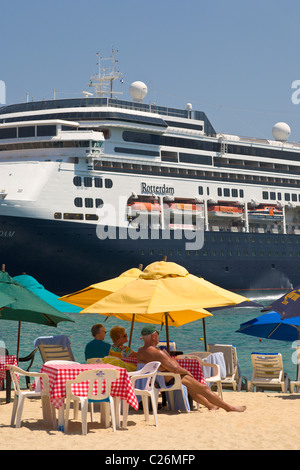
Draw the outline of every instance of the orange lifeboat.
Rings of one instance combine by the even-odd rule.
[[[253,221],[266,220],[272,221],[273,220],[281,220],[283,216],[283,210],[276,206],[272,205],[260,205],[253,209],[248,211],[248,216],[249,220]]]
[[[221,205],[209,205],[208,208],[208,212],[212,215],[210,216],[223,217],[239,218],[243,216],[243,211],[242,207],[233,205],[225,205],[219,204]]]
[[[157,201],[149,202],[138,201],[134,201],[127,204],[128,212],[131,216],[135,217],[141,214],[149,214],[153,212],[158,213],[160,213],[161,209],[160,205]]]
[[[170,212],[168,213],[172,214],[195,213],[200,211],[201,213],[202,209],[202,205],[200,206],[195,203],[185,202],[169,202],[166,204],[165,202],[164,207],[165,212]]]

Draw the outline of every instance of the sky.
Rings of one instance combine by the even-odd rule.
[[[130,100],[129,85],[138,79],[148,86],[148,93],[143,102],[184,109],[189,102],[195,110],[205,111],[216,131],[244,136],[272,139],[272,126],[279,121],[286,122],[292,128],[289,141],[300,142],[300,4],[299,0],[213,0],[111,0],[105,2],[101,0],[12,0],[1,2],[0,13],[0,80],[6,84],[6,104],[25,102],[28,94],[30,100],[53,99],[53,90],[56,89],[56,99],[82,96],[82,90],[90,90],[87,85],[91,76],[97,72],[97,52],[106,57],[110,57],[112,48],[117,49],[118,69],[123,75],[123,84],[117,82],[115,91],[124,91],[121,99]]]

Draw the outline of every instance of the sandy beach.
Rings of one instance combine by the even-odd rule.
[[[227,413],[223,410],[210,412],[202,407],[189,413],[171,413],[165,409],[159,410],[159,428],[155,427],[152,415],[149,422],[145,422],[143,412],[130,410],[127,429],[122,429],[113,434],[112,428],[105,429],[98,421],[100,414],[95,414],[97,421],[88,425],[88,435],[81,436],[81,421],[70,421],[68,434],[43,425],[41,403],[38,399],[30,400],[26,399],[23,412],[22,428],[16,429],[10,426],[12,403],[5,404],[4,391],[0,391],[0,450],[111,450],[217,450],[300,450],[300,423],[299,416],[300,394],[229,392],[224,392],[224,399],[231,404],[248,406],[244,413]]]

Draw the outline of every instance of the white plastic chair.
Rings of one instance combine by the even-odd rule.
[[[12,413],[11,420],[11,426],[15,426],[18,429],[21,425],[21,420],[25,398],[32,398],[41,397],[43,404],[43,416],[44,422],[49,422],[51,417],[52,423],[54,428],[56,428],[56,423],[55,412],[54,408],[50,402],[49,385],[49,380],[48,375],[44,373],[40,373],[28,372],[23,370],[16,366],[10,365],[9,367],[15,393]],[[43,388],[40,390],[21,390],[19,380],[19,376],[30,377],[42,379],[43,383]]]
[[[142,399],[145,420],[149,422],[149,406],[148,399],[150,396],[152,406],[155,423],[156,427],[158,426],[157,411],[157,398],[155,392],[155,380],[157,373],[157,371],[161,364],[159,361],[152,361],[147,364],[141,369],[134,372],[129,372],[129,376],[135,391],[136,395],[141,395]],[[142,386],[140,383],[136,384],[136,381],[140,379],[146,379],[145,384],[142,381]]]
[[[97,363],[102,364],[102,358],[90,358],[86,360],[87,364],[93,364]]]
[[[81,407],[82,421],[82,434],[87,435],[87,419],[88,403],[91,403],[91,415],[93,412],[93,402],[100,402],[102,406],[109,407],[111,415],[113,431],[116,432],[116,425],[115,412],[113,398],[110,394],[111,388],[111,383],[120,377],[120,372],[115,369],[99,369],[95,370],[88,370],[81,372],[75,379],[66,381],[66,406],[65,425],[64,428],[67,433],[68,427],[70,404],[71,400],[74,400],[80,403]],[[87,396],[78,395],[72,391],[72,385],[89,381],[88,388],[88,392]],[[97,394],[92,393],[95,381],[98,381],[98,389]],[[105,393],[102,393],[102,383],[105,379]]]
[[[179,358],[184,360],[184,358],[197,360],[202,368],[204,367],[208,367],[214,369],[214,375],[209,377],[205,377],[206,384],[207,383],[216,384],[218,394],[223,400],[222,385],[220,372],[220,368],[218,364],[208,363],[209,362],[204,362],[201,357],[201,353],[193,353],[189,354],[176,356]],[[209,352],[205,354],[209,355]]]
[[[172,385],[165,384],[165,380],[163,380],[164,384],[163,386],[160,380],[159,383],[160,387],[155,389],[156,396],[156,400],[158,400],[158,396],[160,392],[166,392],[170,411],[174,411],[177,409],[175,402],[174,392],[178,392],[180,396],[183,408],[180,409],[183,411],[190,412],[190,408],[187,397],[185,395],[183,387],[186,387],[182,383],[180,374],[175,373],[169,372],[157,372],[157,378],[172,377],[175,379]]]

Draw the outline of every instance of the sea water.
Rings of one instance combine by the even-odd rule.
[[[236,346],[242,375],[250,379],[252,373],[251,352],[274,353],[280,352],[283,357],[284,370],[289,376],[291,380],[295,380],[296,376],[295,351],[295,345],[291,342],[268,339],[262,339],[235,332],[243,323],[262,314],[261,308],[229,308],[214,312],[212,317],[206,317],[205,322],[207,343],[214,343],[231,344]],[[77,362],[85,363],[84,350],[86,344],[93,339],[91,333],[91,326],[97,323],[103,323],[107,332],[106,341],[111,343],[109,332],[112,327],[116,325],[124,326],[129,337],[131,323],[111,317],[106,320],[104,316],[96,314],[66,314],[75,322],[60,322],[56,328],[24,322],[21,324],[20,357],[28,355],[34,348],[33,341],[39,336],[48,336],[64,334],[70,338],[72,350]],[[203,326],[202,319],[179,327],[169,327],[169,333],[170,339],[176,342],[177,349],[186,353],[194,351],[204,351],[203,332]],[[17,347],[18,323],[14,321],[1,320],[0,325],[0,339],[4,340],[10,354],[16,354]],[[264,293],[254,291],[241,294],[265,306],[284,294],[284,291],[268,291]],[[142,344],[140,331],[145,324],[135,322],[131,347],[136,351]],[[39,371],[42,365],[42,360],[37,351],[31,371]],[[160,333],[160,339],[165,341],[165,326]],[[26,369],[26,363],[19,365]]]

